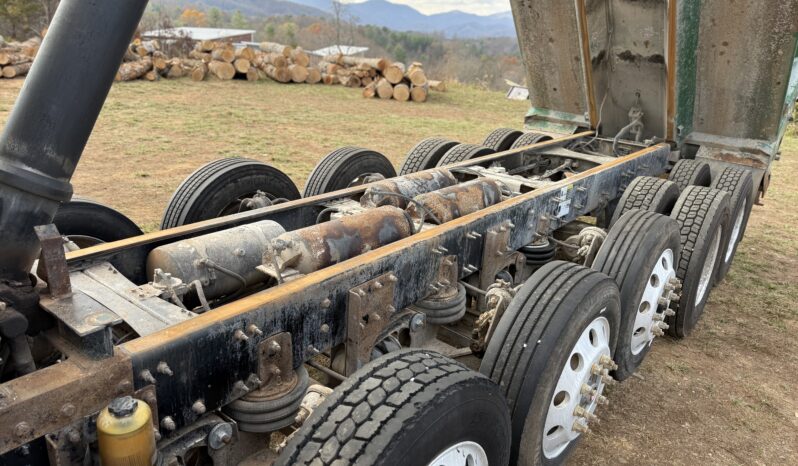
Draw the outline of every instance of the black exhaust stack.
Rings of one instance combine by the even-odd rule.
[[[125,51],[147,4],[147,0],[62,0],[0,138],[0,281],[26,281],[27,274],[39,253],[39,245],[33,226],[51,223],[60,203],[69,200],[72,194],[71,178],[112,84]]]

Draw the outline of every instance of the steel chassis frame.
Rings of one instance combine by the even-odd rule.
[[[158,417],[171,417],[179,429],[202,417],[190,407],[200,400],[209,413],[239,396],[241,384],[258,372],[258,347],[264,340],[284,331],[290,333],[294,368],[320,352],[347,341],[347,316],[355,307],[349,293],[380,277],[396,276],[395,284],[375,302],[401,310],[426,296],[444,260],[451,261],[455,255],[461,280],[481,267],[488,256],[508,254],[571,221],[603,207],[618,197],[634,177],[648,175],[658,176],[666,170],[670,147],[661,143],[618,158],[544,187],[512,198],[338,264],[238,300],[148,336],[144,336],[115,347],[113,357],[91,359],[79,354],[62,362],[0,385],[0,454],[79,421],[96,412],[117,395],[155,391]],[[68,267],[73,270],[104,261],[141,257],[158,245],[263,219],[277,220],[288,230],[303,226],[319,212],[322,203],[363,193],[366,185],[101,245],[67,254]],[[510,159],[524,153],[552,147],[592,135],[591,131],[568,136],[451,165],[452,168]],[[485,251],[489,234],[500,231],[503,243],[498,251]],[[254,323],[263,333],[242,341],[239,334]],[[158,370],[165,362],[169,371]],[[52,340],[59,341],[55,330]]]

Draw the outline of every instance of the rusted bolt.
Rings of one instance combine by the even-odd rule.
[[[163,418],[161,422],[161,426],[165,429],[169,431],[172,431],[176,429],[176,425],[174,421],[170,416],[167,416]]]
[[[117,394],[121,395],[129,393],[132,389],[132,382],[128,380],[123,380],[117,384],[116,391],[117,389]]]
[[[321,307],[324,308],[329,308],[331,305],[331,300],[327,298],[325,298],[321,303]]]
[[[258,326],[254,324],[250,324],[247,328],[247,331],[251,334],[257,336],[262,336],[264,332],[260,330]]]
[[[366,295],[366,292],[364,290],[360,289],[357,292],[358,295],[362,297]]]
[[[145,382],[153,384],[156,383],[156,380],[152,374],[152,373],[147,369],[140,371],[140,376]]]
[[[387,312],[389,313],[393,313],[397,310],[396,309],[394,306],[390,305],[387,308]]]
[[[60,411],[63,416],[69,418],[75,415],[76,411],[76,407],[72,404],[70,403],[66,403],[61,407]]]
[[[79,432],[77,430],[73,429],[68,429],[66,433],[68,441],[73,444],[78,444],[81,440],[81,436]]]
[[[249,340],[249,338],[242,330],[238,329],[234,331],[234,339],[239,340],[237,341],[245,342]]]
[[[322,324],[320,328],[320,331],[323,333],[329,333],[330,329],[329,325],[327,324]]]
[[[238,257],[242,257],[245,255],[245,251],[241,248],[236,248],[233,252],[234,255]]]
[[[29,436],[33,434],[33,429],[28,423],[23,421],[16,424],[13,431],[16,438],[21,439]]]
[[[206,412],[206,408],[202,400],[197,400],[192,406],[192,411],[197,414],[200,415],[205,413]]]
[[[272,341],[269,343],[268,350],[268,356],[272,356],[276,355],[280,353],[282,349],[280,345],[277,341]]]
[[[373,286],[374,286],[375,289],[380,289],[384,286],[383,285],[381,282],[377,281],[378,282],[375,282]]]
[[[160,361],[157,366],[156,369],[158,373],[163,374],[168,376],[172,376],[173,375],[173,371],[171,369],[165,361]]]
[[[388,275],[388,280],[392,282],[396,282],[398,279],[396,275],[392,273]]]

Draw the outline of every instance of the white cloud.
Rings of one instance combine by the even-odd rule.
[[[392,3],[403,4],[410,6],[426,15],[456,10],[482,15],[487,15],[511,10],[509,0],[387,0]],[[364,0],[340,0],[344,3],[357,3]]]

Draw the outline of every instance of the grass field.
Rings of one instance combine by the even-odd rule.
[[[764,207],[755,205],[747,233],[729,275],[714,291],[702,322],[688,340],[659,340],[636,377],[614,388],[609,396],[612,405],[599,411],[602,422],[573,455],[573,464],[798,464],[798,354],[795,350],[798,330],[798,218],[798,190],[794,181],[798,175],[798,141],[793,128],[785,143]],[[362,99],[358,91],[339,87],[278,85],[271,83],[162,81],[158,83],[136,82],[114,86],[74,177],[75,192],[119,208],[147,230],[156,229],[167,200],[180,181],[201,164],[217,158],[241,155],[271,163],[288,173],[301,189],[310,170],[323,155],[343,145],[363,146],[383,152],[396,164],[417,141],[428,136],[444,136],[464,142],[480,142],[489,131],[500,126],[520,127],[527,103],[506,101],[502,95],[458,86],[446,93],[435,93],[426,105]],[[0,125],[5,121],[20,87],[21,81],[0,81]]]

